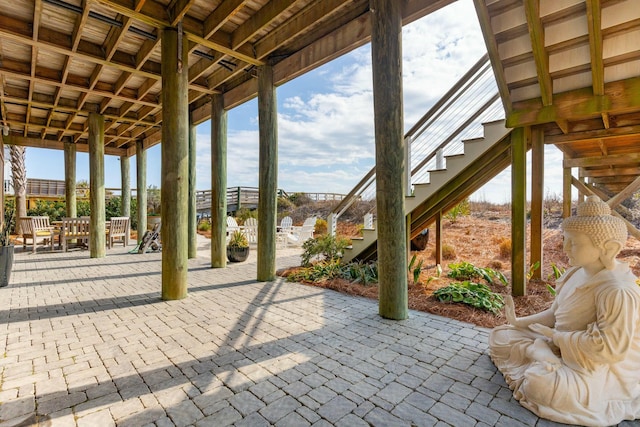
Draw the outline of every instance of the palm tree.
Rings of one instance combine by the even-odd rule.
[[[26,207],[26,188],[27,182],[25,160],[25,154],[26,150],[24,146],[12,145],[10,147],[10,153],[12,168],[12,174],[15,197],[16,218],[27,216]]]

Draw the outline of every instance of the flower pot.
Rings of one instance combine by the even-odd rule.
[[[227,257],[230,262],[243,262],[248,258],[249,254],[249,247],[235,247],[227,246]]]
[[[0,287],[4,287],[8,286],[12,269],[13,262],[14,256],[14,248],[13,244],[8,246],[0,246]]]

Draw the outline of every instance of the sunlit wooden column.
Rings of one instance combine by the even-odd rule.
[[[435,222],[435,260],[437,265],[442,265],[442,237],[443,233],[442,212],[441,210],[436,213]]]
[[[105,202],[104,149],[104,116],[96,113],[89,113],[89,153],[90,175],[90,206],[91,210],[90,219],[90,254],[91,258],[100,258],[105,256],[106,235],[105,232]]]
[[[531,192],[531,228],[530,232],[531,236],[530,244],[531,258],[529,264],[533,265],[538,264],[539,268],[533,270],[532,278],[541,280],[543,267],[543,220],[544,176],[544,130],[538,127],[532,129],[532,151]]]
[[[563,211],[562,215],[564,219],[571,216],[571,212],[572,180],[572,172],[571,168],[563,164]],[[563,163],[565,163],[569,158],[568,154],[564,154]]]
[[[189,124],[188,171],[188,258],[197,258],[197,216],[196,193],[196,149],[197,129],[195,125],[191,123]]]
[[[404,160],[402,70],[401,17],[402,2],[383,0],[370,0],[372,31],[371,49],[372,55],[376,163],[376,193],[378,221],[379,309],[379,314],[385,318],[400,320],[408,318],[408,300],[407,261],[404,238],[406,234],[403,176],[404,172]]]
[[[4,137],[0,131],[0,179],[2,182],[0,190],[0,224],[4,224],[5,217],[4,213],[5,201],[5,196],[4,173],[4,163],[5,159],[4,154]],[[0,130],[2,127],[0,125]]]
[[[517,128],[512,131],[511,142],[512,163],[511,168],[512,192],[511,190],[512,250],[512,294],[515,296],[521,296],[526,294],[526,179],[526,161],[527,143],[530,138],[531,131],[529,127],[526,128]]]
[[[226,225],[227,203],[226,189],[227,185],[227,113],[224,109],[224,98],[222,94],[213,94],[211,101],[211,221],[211,267],[216,268],[222,268],[226,266]]]
[[[131,217],[131,194],[130,171],[130,162],[129,157],[125,156],[120,156],[121,172],[121,216],[126,217]]]
[[[140,243],[147,228],[147,199],[146,176],[147,170],[146,155],[146,151],[142,140],[136,140],[136,189],[137,211],[137,239]]]
[[[273,80],[273,68],[267,65],[258,67],[258,101],[259,123],[259,190],[258,213],[258,252],[257,281],[268,281],[274,279],[276,270],[275,253],[276,249],[277,193],[277,117],[276,90]]]
[[[162,104],[163,112],[161,154],[162,159],[161,210],[162,219],[161,234],[163,248],[162,255],[162,299],[167,300],[181,299],[187,297],[188,249],[188,200],[189,144],[188,85],[188,40],[175,28],[165,28],[162,34]]]
[[[68,217],[77,217],[77,205],[76,182],[76,156],[77,148],[75,143],[71,142],[64,142],[64,157],[65,179],[65,193],[66,215]]]

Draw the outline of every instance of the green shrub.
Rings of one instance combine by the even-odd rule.
[[[239,221],[240,224],[244,224],[245,221],[249,218],[257,218],[257,210],[251,210],[247,208],[242,208],[237,211],[235,216]]]
[[[201,231],[206,231],[204,232],[211,230],[211,224],[208,219],[204,219],[200,221],[198,225],[198,230]]]
[[[348,245],[348,240],[343,238],[331,236],[329,234],[306,240],[302,245],[303,251],[301,257],[303,266],[308,266],[314,257],[319,260],[321,259],[328,262],[339,260],[342,256],[344,250]]]
[[[287,281],[307,282],[311,282],[315,283],[340,278],[348,280],[353,283],[361,283],[365,286],[377,284],[378,280],[378,270],[376,262],[364,263],[350,263],[345,265],[341,265],[338,260],[331,260],[329,261],[322,261],[306,267],[301,268],[287,277]]]
[[[504,305],[504,301],[501,295],[492,292],[488,286],[468,281],[462,282],[455,282],[443,288],[438,289],[433,295],[441,302],[452,302],[465,304],[497,314]]]
[[[460,280],[483,279],[492,284],[493,282],[493,278],[497,278],[505,285],[507,285],[507,280],[501,272],[488,268],[481,268],[467,262],[462,262],[458,263],[454,263],[447,265],[450,269],[447,277]]]
[[[283,196],[279,196],[277,199],[277,210],[278,212],[289,211],[293,210],[295,208],[295,204],[288,198]]]
[[[451,221],[452,223],[456,222],[459,217],[469,215],[471,211],[470,212],[469,199],[464,199],[445,214],[445,217]]]
[[[315,229],[315,234],[318,235],[323,235],[327,234],[328,226],[327,221],[321,218],[317,218],[316,220]]]
[[[342,278],[346,279],[353,283],[362,283],[362,285],[367,286],[378,283],[378,267],[377,262],[374,261],[369,263],[357,262],[348,263],[342,267]]]

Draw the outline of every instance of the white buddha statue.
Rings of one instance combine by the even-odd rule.
[[[594,195],[577,207],[577,215],[564,220],[562,227],[564,234],[564,250],[572,267],[557,281],[555,300],[550,308],[537,314],[520,318],[516,317],[512,298],[507,296],[505,307],[508,325],[496,327],[489,336],[490,356],[522,405],[541,417],[563,423],[590,426],[611,426],[623,421],[640,418],[640,288],[628,265],[615,259],[625,243],[627,235],[624,221],[611,215],[610,207]]]

